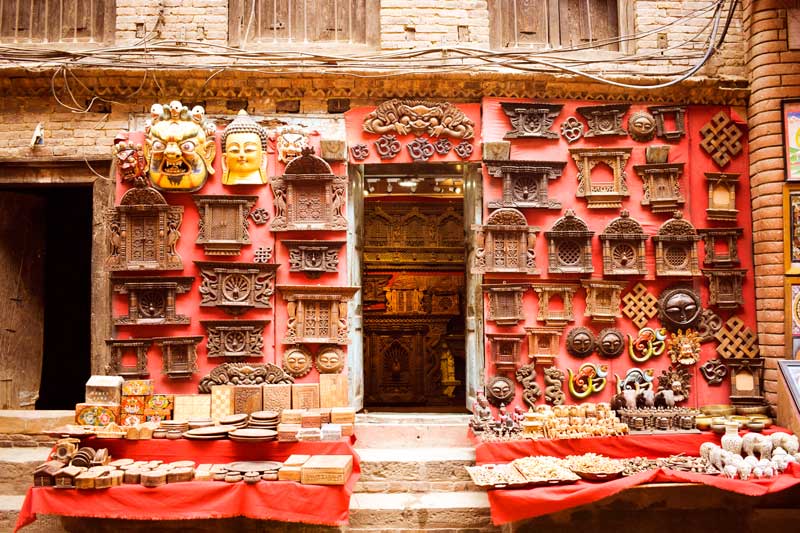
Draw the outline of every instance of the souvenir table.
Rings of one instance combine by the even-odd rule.
[[[107,447],[113,457],[140,460],[162,459],[166,462],[183,459],[203,463],[226,463],[239,460],[271,460],[282,461],[292,454],[353,455],[353,472],[344,486],[305,485],[288,481],[264,481],[253,485],[215,481],[197,481],[169,484],[154,489],[137,485],[125,485],[99,490],[59,489],[51,487],[31,487],[28,491],[17,521],[15,531],[35,521],[37,514],[133,520],[162,520],[228,518],[236,517],[329,525],[348,524],[350,499],[360,472],[359,461],[349,438],[336,441],[285,443],[245,443],[223,440],[198,442],[185,439],[132,441],[88,438],[82,442],[87,446]]]
[[[792,464],[787,471],[773,478],[745,481],[718,476],[663,469],[652,470],[606,482],[579,481],[573,484],[545,486],[528,489],[500,490],[489,490],[488,495],[493,523],[497,525],[528,519],[599,501],[633,487],[650,483],[698,483],[749,496],[760,496],[781,491],[800,483],[800,465]],[[533,455],[544,455],[562,457],[592,452],[614,458],[641,456],[652,458],[665,457],[676,454],[697,455],[702,442],[720,442],[721,435],[706,431],[699,433],[673,433],[661,435],[629,435],[617,437],[600,437],[552,440],[547,439],[476,443],[476,464],[506,463],[518,458]],[[764,432],[786,431],[782,428],[774,427]]]

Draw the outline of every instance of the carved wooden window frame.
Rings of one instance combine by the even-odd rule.
[[[529,138],[550,139],[559,139],[559,133],[551,129],[556,119],[561,112],[564,104],[534,103],[513,101],[499,102],[502,110],[509,120],[512,128],[504,135],[503,139],[525,139]]]
[[[487,203],[490,209],[509,207],[514,208],[528,208],[561,209],[562,205],[559,201],[549,196],[549,182],[558,178],[562,175],[566,162],[540,161],[484,161],[490,176],[502,179],[502,199]],[[522,195],[535,186],[534,198],[526,198]]]
[[[697,230],[704,242],[704,265],[709,267],[722,268],[727,268],[736,266],[740,264],[740,259],[738,253],[738,240],[742,237],[744,232],[743,228],[709,228]],[[723,241],[726,248],[723,252],[716,247],[717,241]]]
[[[588,229],[588,225],[581,218],[576,216],[573,209],[567,209],[564,216],[556,220],[551,229],[545,232],[548,243],[548,272],[557,274],[584,273],[590,273],[594,271],[592,261],[591,240],[594,233]],[[565,262],[564,257],[575,258],[575,262]]]
[[[528,340],[528,358],[534,360],[535,365],[546,367],[551,366],[555,363],[555,358],[560,354],[560,337],[563,333],[563,329],[558,327],[546,327],[533,326],[524,328],[526,332]]]
[[[282,240],[281,242],[289,251],[289,272],[303,272],[309,279],[317,279],[324,273],[338,273],[339,253],[340,249],[347,242],[342,240]]]
[[[115,375],[130,378],[146,378],[149,376],[148,365],[148,357],[147,353],[153,342],[151,339],[143,339],[107,339],[106,342],[109,352],[109,365],[107,371],[109,375]],[[123,362],[125,354],[128,350],[133,350],[136,355],[136,363],[133,365],[124,365]]]
[[[488,217],[485,225],[473,225],[471,229],[475,232],[476,242],[476,249],[472,264],[473,273],[486,273],[495,272],[510,273],[539,274],[535,260],[535,241],[539,228],[528,226],[525,217],[519,210],[511,208],[503,208],[495,211]],[[497,265],[498,254],[502,254],[502,264]]]
[[[361,287],[332,286],[278,285],[278,289],[287,303],[287,321],[286,332],[281,342],[285,344],[315,344],[319,343],[343,345],[347,345],[349,340],[347,303]],[[307,330],[317,324],[313,331],[318,335],[307,335]],[[327,335],[318,334],[320,330],[327,333]]]
[[[250,211],[257,201],[258,196],[230,195],[196,195],[192,197],[197,206],[199,215],[198,224],[198,233],[195,243],[203,246],[205,255],[223,255],[230,256],[239,254],[243,246],[251,244],[248,228]],[[211,228],[220,228],[224,231],[223,235],[212,234]],[[222,225],[216,220],[221,217]]]
[[[264,328],[271,321],[265,320],[212,320],[200,321],[207,331],[207,358],[226,358],[235,359],[263,357],[264,339]]]
[[[743,295],[743,283],[748,271],[747,269],[721,268],[704,268],[702,271],[703,275],[707,278],[709,291],[709,305],[722,309],[734,310],[740,307],[744,304]]]
[[[651,163],[653,164],[635,165],[634,170],[643,182],[643,195],[640,205],[649,206],[652,213],[671,213],[685,204],[685,199],[681,192],[679,181],[684,171],[684,163]]]
[[[491,348],[492,360],[497,372],[514,372],[520,359],[521,347],[526,335],[520,334],[512,334],[486,333],[486,336],[490,343]]]
[[[651,237],[655,244],[656,270],[656,276],[663,277],[688,277],[700,275],[697,245],[700,237],[692,224],[683,218],[682,212],[675,212],[673,217],[662,224],[657,234]],[[677,264],[676,260],[678,252],[682,254],[684,258],[682,264]]]
[[[274,293],[276,270],[281,265],[264,263],[224,262],[194,261],[200,271],[200,280],[199,293],[201,298],[200,307],[217,307],[232,315],[238,315],[253,309],[268,309],[272,308],[271,300]]]
[[[525,319],[523,304],[523,299],[525,291],[529,289],[530,285],[522,283],[505,283],[501,284],[485,284],[481,287],[488,295],[489,304],[487,320],[493,321],[500,326],[516,325]]]
[[[630,104],[601,104],[603,105],[577,107],[576,111],[586,119],[588,127],[583,136],[586,138],[608,136],[618,136],[627,135],[627,131],[623,127],[625,115],[630,108]]]
[[[708,206],[706,209],[706,219],[716,221],[737,221],[739,211],[736,207],[736,190],[738,186],[740,174],[730,173],[724,173],[706,172],[705,176],[708,186]],[[727,195],[727,201],[720,201],[722,193]]]
[[[620,282],[596,279],[598,280],[580,280],[586,292],[586,307],[584,312],[584,316],[589,317],[593,322],[608,323],[613,323],[618,318],[622,318],[621,301],[621,293],[627,286],[629,282],[623,281]]]
[[[683,137],[686,133],[685,122],[686,106],[652,106],[647,109],[655,118],[656,126],[656,136],[669,141],[676,141]],[[667,129],[665,117],[672,114],[672,119],[673,129],[669,130]]]
[[[612,276],[623,275],[647,275],[645,242],[649,237],[644,233],[642,225],[635,219],[631,218],[628,210],[622,210],[619,217],[613,219],[599,236],[602,244],[603,264],[603,274]],[[628,266],[621,264],[622,259],[632,254],[633,259]]]
[[[190,316],[177,314],[176,307],[176,295],[185,293],[189,291],[195,277],[112,277],[112,288],[117,294],[126,295],[128,300],[128,315],[115,317],[114,325],[182,325],[190,323]],[[148,317],[141,307],[153,298],[162,311],[156,316]]]
[[[728,367],[730,375],[731,389],[730,400],[733,405],[759,405],[764,404],[763,391],[763,377],[765,362],[763,358],[759,357],[750,359],[727,359],[724,364]],[[748,389],[740,390],[737,377],[741,374],[751,374],[753,385],[753,389]],[[746,378],[745,382],[750,381]]]
[[[629,197],[625,167],[633,148],[570,148],[569,151],[578,168],[576,197],[587,199],[587,209],[621,208],[623,199]],[[592,183],[592,170],[600,163],[606,164],[612,170],[612,181]]]
[[[574,322],[574,317],[573,298],[579,287],[578,285],[567,283],[536,283],[531,285],[538,298],[538,305],[535,320],[544,322],[547,326],[564,327],[568,322]],[[562,310],[551,310],[549,305],[550,299],[555,295],[561,298],[563,305]]]
[[[164,337],[154,338],[153,341],[160,346],[162,354],[162,374],[167,376],[170,379],[190,379],[194,373],[198,372],[197,357],[197,345],[203,340],[204,336],[179,336],[177,337]]]
[[[347,230],[347,220],[344,215],[345,211],[347,176],[338,176],[334,175],[329,164],[319,157],[313,154],[313,149],[305,148],[302,155],[287,163],[283,176],[275,176],[270,179],[275,213],[269,228],[274,232],[286,231]],[[309,217],[301,202],[303,191],[310,191],[309,196],[316,196],[323,199],[319,207],[320,211],[316,217]]]

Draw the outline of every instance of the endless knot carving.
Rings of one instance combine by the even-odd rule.
[[[435,152],[434,146],[429,141],[429,140],[423,137],[417,137],[407,145],[408,152],[414,162],[423,162],[429,160]]]
[[[570,116],[561,124],[561,134],[570,144],[578,140],[583,134],[584,128],[584,124],[574,117]]]
[[[718,355],[725,359],[733,359],[756,358],[760,356],[760,351],[757,336],[750,328],[746,326],[743,320],[736,316],[732,316],[725,324],[713,337],[720,343],[716,349]]]
[[[474,150],[474,146],[470,142],[466,141],[463,141],[455,147],[455,151],[458,156],[462,159],[468,159],[472,154]]]
[[[211,386],[222,385],[250,385],[273,384],[293,384],[295,380],[279,367],[271,363],[224,363],[214,368],[207,376],[201,378],[198,389],[201,394],[211,394]]]
[[[712,158],[717,165],[721,168],[725,167],[742,149],[742,144],[740,140],[743,134],[737,125],[721,110],[705,125],[701,128],[700,133],[703,138],[700,145]]]
[[[363,127],[365,132],[380,134],[395,132],[400,135],[405,135],[411,133],[418,135],[425,133],[434,137],[448,136],[459,139],[470,139],[474,137],[474,122],[469,118],[456,106],[447,102],[435,102],[413,99],[391,99],[381,104],[364,118]]]
[[[362,143],[353,145],[350,149],[353,159],[357,161],[362,161],[366,159],[369,155],[369,149],[368,145]]]
[[[640,329],[644,327],[647,323],[648,319],[655,317],[658,312],[656,297],[650,293],[642,283],[637,283],[630,292],[625,295],[622,300],[624,304],[622,310],[623,314],[633,322]]]
[[[708,385],[720,385],[728,373],[727,368],[722,360],[718,359],[713,359],[708,361],[699,368]]]
[[[375,143],[376,149],[381,159],[392,159],[400,153],[401,145],[395,135],[382,135]]]
[[[272,247],[261,247],[254,251],[254,263],[260,264],[261,263],[266,263],[270,261],[272,257],[273,252]]]
[[[558,139],[558,133],[550,129],[564,105],[558,104],[500,102],[503,111],[508,117],[513,129],[505,134],[504,139],[528,138]]]
[[[256,225],[263,225],[267,223],[269,219],[269,213],[264,207],[253,209],[250,213],[251,218]]]

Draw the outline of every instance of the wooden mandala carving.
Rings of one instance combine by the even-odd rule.
[[[200,306],[211,307],[219,307],[229,314],[238,315],[254,308],[267,309],[272,307],[271,299],[274,292],[274,284],[278,264],[229,262],[216,262],[194,261],[200,270],[201,280],[199,291],[201,298]]]
[[[207,358],[219,357],[242,358],[263,356],[264,337],[264,327],[270,320],[220,320],[216,321],[200,321],[207,329]]]

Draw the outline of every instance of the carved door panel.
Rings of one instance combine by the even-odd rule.
[[[366,324],[367,348],[365,371],[368,380],[367,387],[367,402],[371,404],[425,404],[424,369],[424,334],[422,330],[391,331],[370,331],[369,323]]]
[[[143,216],[131,216],[129,219],[129,240],[128,245],[131,250],[130,258],[132,264],[139,265],[145,267],[158,263],[157,248],[158,215],[145,215]]]
[[[44,286],[45,200],[33,195],[10,192],[0,192],[0,303],[0,397],[0,409],[32,408],[40,390],[43,355],[44,314]]]

